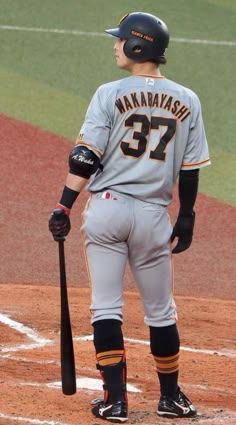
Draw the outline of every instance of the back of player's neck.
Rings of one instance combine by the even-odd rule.
[[[137,63],[135,65],[130,72],[132,76],[144,76],[142,75],[149,76],[162,77],[159,67],[155,64],[151,62],[146,62],[141,64]]]

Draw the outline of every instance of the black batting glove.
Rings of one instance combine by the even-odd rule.
[[[179,253],[184,251],[190,247],[192,241],[194,224],[195,222],[195,213],[193,210],[192,215],[187,216],[179,214],[179,215],[173,229],[171,237],[171,241],[172,243],[177,236],[178,240],[178,241],[176,245],[172,251],[172,253]]]
[[[68,213],[63,209],[58,208],[54,209],[50,217],[49,222],[49,230],[52,234],[55,241],[64,241],[66,236],[67,236],[71,228],[70,219]]]

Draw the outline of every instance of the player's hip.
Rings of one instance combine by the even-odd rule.
[[[159,246],[168,242],[171,232],[171,227],[167,208],[161,205],[144,202],[138,199],[122,193],[122,194],[113,190],[107,190],[92,194],[85,208],[83,215],[83,224],[82,229],[86,234],[92,238],[97,238],[101,241],[103,238],[104,242],[130,241],[139,239],[142,246],[145,240],[149,239],[149,246],[151,240]]]

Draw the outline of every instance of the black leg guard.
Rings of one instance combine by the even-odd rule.
[[[108,319],[106,320],[97,321],[93,323],[94,331],[94,343],[97,359],[97,368],[100,372],[103,381],[104,397],[92,400],[92,411],[93,415],[99,418],[105,419],[111,422],[120,423],[125,423],[128,419],[128,405],[126,384],[127,380],[126,363],[123,336],[121,327],[122,323],[120,321]]]
[[[127,374],[126,362],[124,359],[123,361],[113,365],[106,366],[102,366],[97,363],[97,368],[100,372],[103,381],[104,397],[104,403],[113,403],[117,401],[122,401],[127,400],[127,386],[126,388]]]
[[[111,422],[120,423],[125,423],[128,419],[128,405],[126,383],[126,361],[122,361],[116,364],[107,366],[102,366],[97,363],[97,368],[100,372],[104,383],[103,387],[104,391],[104,399],[97,398],[99,399],[92,400],[92,411],[93,415],[99,418],[106,419]]]
[[[97,368],[100,372],[104,385],[103,384],[104,392],[104,402],[115,402],[118,400],[124,400],[126,393],[126,377],[127,379],[126,364],[123,336],[121,327],[122,323],[117,320],[108,319],[95,322],[93,325],[94,329],[94,344],[98,361]],[[110,364],[104,365],[99,363],[99,354],[104,352]],[[115,351],[118,351],[118,357],[123,360],[117,362],[117,356]]]

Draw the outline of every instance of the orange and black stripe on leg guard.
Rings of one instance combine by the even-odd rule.
[[[122,349],[120,350],[112,350],[106,351],[99,353],[97,353],[96,358],[97,358],[97,362],[100,366],[104,366],[113,365],[118,363],[122,361],[124,356],[124,350]]]

